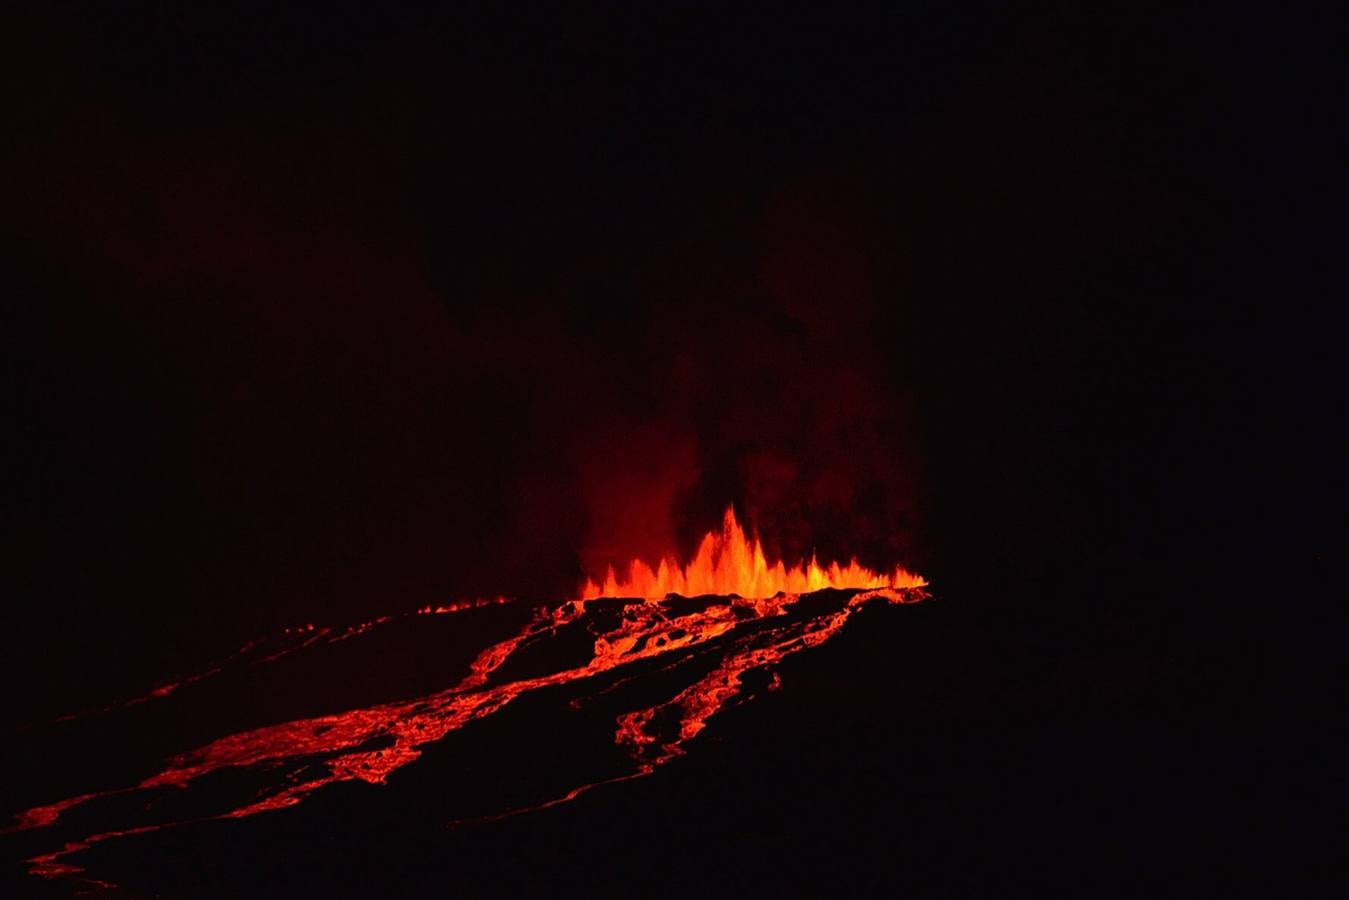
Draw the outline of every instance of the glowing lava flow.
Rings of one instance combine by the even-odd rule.
[[[316,626],[311,623],[295,627],[287,627],[281,634],[251,640],[229,655],[216,660],[200,671],[158,685],[144,693],[91,710],[64,714],[51,720],[46,724],[58,724],[92,716],[104,715],[167,697],[184,687],[206,680],[239,665],[260,665],[274,662],[318,643],[336,644],[368,633],[397,619],[411,616],[448,615],[492,605],[503,605],[513,602],[508,598],[500,596],[494,598],[459,601],[441,605],[427,605],[401,616],[381,616],[375,619],[349,626],[340,631],[330,626]],[[20,730],[31,730],[34,726],[30,725]]]
[[[632,560],[628,576],[620,580],[611,566],[601,584],[588,579],[581,588],[582,598],[615,597],[639,597],[658,600],[671,593],[686,596],[715,595],[761,598],[780,593],[807,593],[829,588],[925,587],[926,581],[898,566],[891,572],[877,572],[860,566],[854,557],[845,567],[835,563],[823,567],[814,558],[793,568],[781,562],[769,565],[757,536],[749,540],[735,517],[733,508],[728,507],[724,515],[721,532],[707,532],[690,564],[683,566],[673,557],[662,558],[654,570],[642,560]]]
[[[320,788],[340,782],[385,783],[389,775],[421,756],[422,748],[500,710],[522,695],[555,686],[576,684],[582,692],[571,703],[590,702],[653,670],[641,662],[660,659],[654,667],[666,673],[688,673],[682,688],[665,701],[616,714],[612,741],[628,752],[631,767],[522,808],[502,810],[495,815],[509,815],[563,803],[596,786],[646,775],[680,754],[717,713],[752,698],[757,690],[746,685],[745,674],[758,670],[768,691],[779,684],[774,667],[788,656],[819,645],[836,635],[856,611],[869,603],[908,603],[924,599],[923,580],[900,569],[884,576],[857,566],[768,566],[758,541],[749,541],[729,510],[720,534],[709,534],[687,568],[668,560],[654,572],[635,563],[629,580],[586,584],[583,598],[539,610],[522,630],[480,652],[457,684],[426,696],[281,723],[232,734],[171,758],[160,771],[130,786],[87,793],[24,811],[7,832],[62,827],[67,810],[117,795],[138,794],[145,800],[140,805],[113,804],[118,809],[138,808],[133,821],[117,821],[102,830],[63,840],[61,848],[29,859],[32,874],[69,877],[80,870],[63,859],[102,841],[177,825],[184,821],[156,811],[163,801],[214,773],[235,769],[250,786],[232,801],[202,790],[187,820],[239,818],[296,805]],[[529,676],[504,677],[503,667],[525,649],[580,629],[588,637],[592,651],[584,663]],[[692,599],[651,595],[664,590],[686,594],[722,594]],[[839,586],[847,590],[807,593],[782,588]],[[342,637],[359,637],[383,619],[348,630]],[[628,601],[596,598],[596,591],[642,598]],[[711,659],[708,664],[684,666],[697,659]],[[182,801],[165,804],[182,811]]]

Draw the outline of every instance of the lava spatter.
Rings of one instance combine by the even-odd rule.
[[[855,557],[846,564],[831,563],[823,566],[814,557],[793,567],[783,562],[769,563],[759,538],[747,536],[735,516],[733,508],[728,507],[724,513],[721,529],[705,534],[691,562],[682,566],[674,556],[663,557],[654,569],[642,560],[631,560],[626,575],[620,577],[611,566],[602,581],[587,580],[582,586],[581,597],[639,597],[657,599],[673,593],[685,596],[710,595],[737,595],[745,597],[767,597],[779,592],[804,593],[832,588],[923,587],[926,581],[900,567],[880,572],[859,565]]]

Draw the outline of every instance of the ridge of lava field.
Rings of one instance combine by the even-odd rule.
[[[324,788],[348,782],[387,786],[423,755],[434,757],[420,765],[461,768],[465,783],[439,807],[447,823],[467,824],[552,807],[598,786],[639,778],[691,750],[691,744],[716,716],[780,688],[779,664],[791,656],[826,643],[868,606],[915,603],[927,597],[922,587],[815,591],[750,600],[736,596],[584,599],[527,611],[504,601],[459,604],[337,630],[307,626],[270,641],[256,641],[208,669],[108,709],[63,717],[44,727],[52,741],[98,746],[125,716],[156,713],[191,722],[193,709],[236,710],[227,720],[251,725],[155,761],[153,755],[120,769],[121,784],[93,777],[72,795],[19,813],[5,840],[24,846],[31,874],[114,890],[116,885],[82,863],[82,851],[185,824],[244,818],[296,806]],[[446,640],[441,673],[457,673],[448,687],[334,711],[344,672],[380,670],[382,659],[409,652],[409,638],[425,639],[432,629]],[[540,744],[540,771],[507,774],[482,763],[496,741],[518,741],[521,730]],[[270,709],[252,703],[260,689],[282,695],[294,684],[302,686]],[[455,750],[466,743],[479,765],[455,763]],[[469,633],[488,642],[476,655],[463,653]],[[503,730],[492,726],[509,709],[513,718]],[[283,709],[298,717],[278,722],[272,716]],[[368,700],[380,695],[355,688],[353,696]],[[407,669],[404,674],[425,684],[423,672]]]

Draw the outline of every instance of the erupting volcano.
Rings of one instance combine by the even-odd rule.
[[[708,532],[702,540],[693,559],[684,567],[672,556],[663,557],[654,570],[642,560],[631,560],[628,577],[620,579],[611,567],[601,584],[588,579],[582,587],[582,598],[589,599],[603,597],[634,597],[656,600],[671,594],[694,596],[709,594],[761,598],[780,593],[804,593],[829,588],[917,588],[927,584],[924,580],[897,566],[892,571],[879,573],[858,565],[855,557],[845,565],[834,563],[822,567],[814,557],[792,568],[783,562],[769,564],[758,538],[748,539],[735,516],[733,507],[728,507],[724,514],[721,532]]]
[[[770,564],[757,537],[749,541],[735,516],[735,507],[727,507],[720,532],[707,532],[688,565],[682,565],[672,556],[665,556],[654,569],[640,559],[631,561],[627,578],[620,579],[610,567],[602,583],[587,581],[581,588],[581,598],[592,599],[602,596],[633,596],[653,600],[669,594],[688,596],[711,594],[746,596],[759,599],[779,593],[800,594],[825,588],[922,587],[928,582],[897,566],[891,572],[874,572],[851,559],[847,565],[831,564],[821,566],[815,558],[790,568],[784,563]]]
[[[748,537],[729,508],[719,530],[707,534],[686,566],[669,556],[654,569],[633,560],[628,577],[585,582],[577,599],[535,609],[518,625],[523,606],[503,600],[453,603],[339,629],[308,626],[250,643],[222,662],[86,718],[104,719],[150,701],[190,703],[190,689],[207,679],[224,682],[286,658],[292,675],[312,666],[320,681],[351,672],[340,655],[384,629],[392,639],[408,624],[434,613],[494,639],[472,657],[448,687],[427,694],[255,726],[173,754],[150,774],[118,786],[82,785],[79,793],[20,812],[8,831],[53,834],[46,847],[28,857],[33,875],[87,879],[71,857],[109,839],[145,834],[189,822],[242,818],[295,806],[327,786],[343,782],[397,786],[396,773],[451,736],[466,741],[494,739],[481,725],[526,695],[578,718],[578,734],[607,719],[607,751],[601,734],[591,753],[599,762],[553,780],[543,793],[509,790],[459,806],[450,798],[446,821],[483,821],[554,806],[596,787],[650,774],[682,753],[715,715],[781,686],[776,667],[783,659],[826,642],[868,603],[899,604],[922,600],[926,581],[900,568],[881,574],[856,564],[769,563],[757,537]],[[64,727],[82,717],[66,715],[47,727]],[[66,826],[69,813],[81,806],[78,822]]]

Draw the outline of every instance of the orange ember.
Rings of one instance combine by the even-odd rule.
[[[855,557],[845,566],[834,563],[822,567],[815,558],[791,568],[780,562],[769,564],[757,536],[748,538],[735,517],[733,508],[728,507],[724,515],[721,531],[706,533],[694,557],[685,567],[672,556],[663,558],[654,570],[642,560],[632,560],[627,578],[619,579],[613,568],[609,568],[602,583],[587,579],[581,589],[582,600],[603,597],[637,597],[658,601],[671,593],[685,596],[716,595],[738,595],[749,598],[765,598],[781,592],[796,594],[831,588],[909,588],[926,586],[926,580],[898,566],[892,571],[878,572],[859,565]]]

